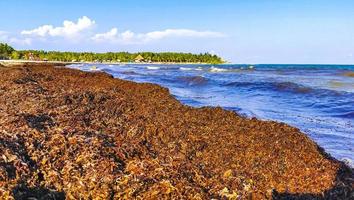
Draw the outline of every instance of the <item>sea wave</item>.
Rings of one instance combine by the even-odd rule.
[[[347,118],[354,119],[354,113],[352,109],[354,105],[353,98],[354,100],[354,94],[349,92],[326,89],[306,86],[299,84],[291,82],[232,82],[223,85],[229,87],[236,87],[240,90],[244,90],[248,93],[253,94],[259,91],[270,93],[270,95],[274,95],[286,99],[291,99],[295,98],[298,103],[305,107],[323,111],[323,112],[327,113],[331,113],[330,116],[332,117]],[[343,99],[339,102],[338,99]],[[291,102],[294,100],[290,100]]]
[[[285,91],[289,91],[299,93],[309,93],[313,91],[314,89],[310,87],[305,86],[291,82],[277,82],[273,84],[277,90]]]
[[[120,74],[129,75],[140,75],[142,74],[132,71],[124,71],[119,73],[122,73]]]
[[[350,119],[354,119],[354,111],[351,111],[337,115],[334,115],[334,117],[346,118]]]
[[[304,94],[313,92],[315,89],[310,87],[291,82],[231,82],[224,85],[227,86],[244,87],[252,89],[269,90],[281,91],[286,92],[300,93]]]
[[[242,66],[235,68],[222,68],[213,66],[207,71],[212,72],[236,72],[234,73],[243,72],[251,72],[255,70],[255,67],[253,66]]]
[[[110,68],[103,68],[102,71],[103,71],[110,74],[115,74],[116,72],[114,69]]]
[[[176,79],[179,82],[186,84],[190,86],[197,85],[199,86],[204,85],[208,83],[208,79],[202,76],[181,76]]]

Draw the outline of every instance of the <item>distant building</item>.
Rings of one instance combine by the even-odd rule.
[[[136,64],[137,63],[144,62],[144,58],[139,54],[135,59]]]

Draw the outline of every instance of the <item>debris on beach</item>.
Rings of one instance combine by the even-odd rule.
[[[193,108],[182,104],[173,97],[167,89],[154,84],[133,82],[116,79],[102,72],[85,72],[61,67],[27,66],[10,69],[0,69],[0,199],[186,199],[349,199],[354,197],[353,169],[332,158],[307,136],[295,128],[282,123],[249,119],[219,108]]]

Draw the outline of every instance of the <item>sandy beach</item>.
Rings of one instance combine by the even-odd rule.
[[[22,66],[0,68],[0,153],[0,196],[4,198],[17,199],[31,198],[50,199],[119,199],[126,198],[157,199],[224,199],[306,199],[310,198],[327,199],[348,199],[353,197],[353,171],[343,163],[332,158],[311,139],[296,128],[280,123],[244,118],[233,112],[211,107],[195,108],[183,105],[172,96],[167,89],[154,84],[142,84],[116,79],[106,73],[98,72],[90,73],[58,66],[27,64]]]

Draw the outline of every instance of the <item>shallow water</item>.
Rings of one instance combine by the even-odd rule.
[[[118,78],[140,82],[156,83],[168,88],[175,97],[184,103],[195,107],[208,106],[220,106],[248,117],[255,117],[266,120],[273,120],[286,123],[299,128],[313,139],[329,153],[336,158],[347,162],[353,167],[354,153],[354,78],[347,75],[354,71],[354,66],[328,65],[218,65],[137,65],[133,64],[121,65],[108,65],[98,64],[95,69],[90,65],[74,65],[70,67],[88,71],[93,69],[104,71]]]

